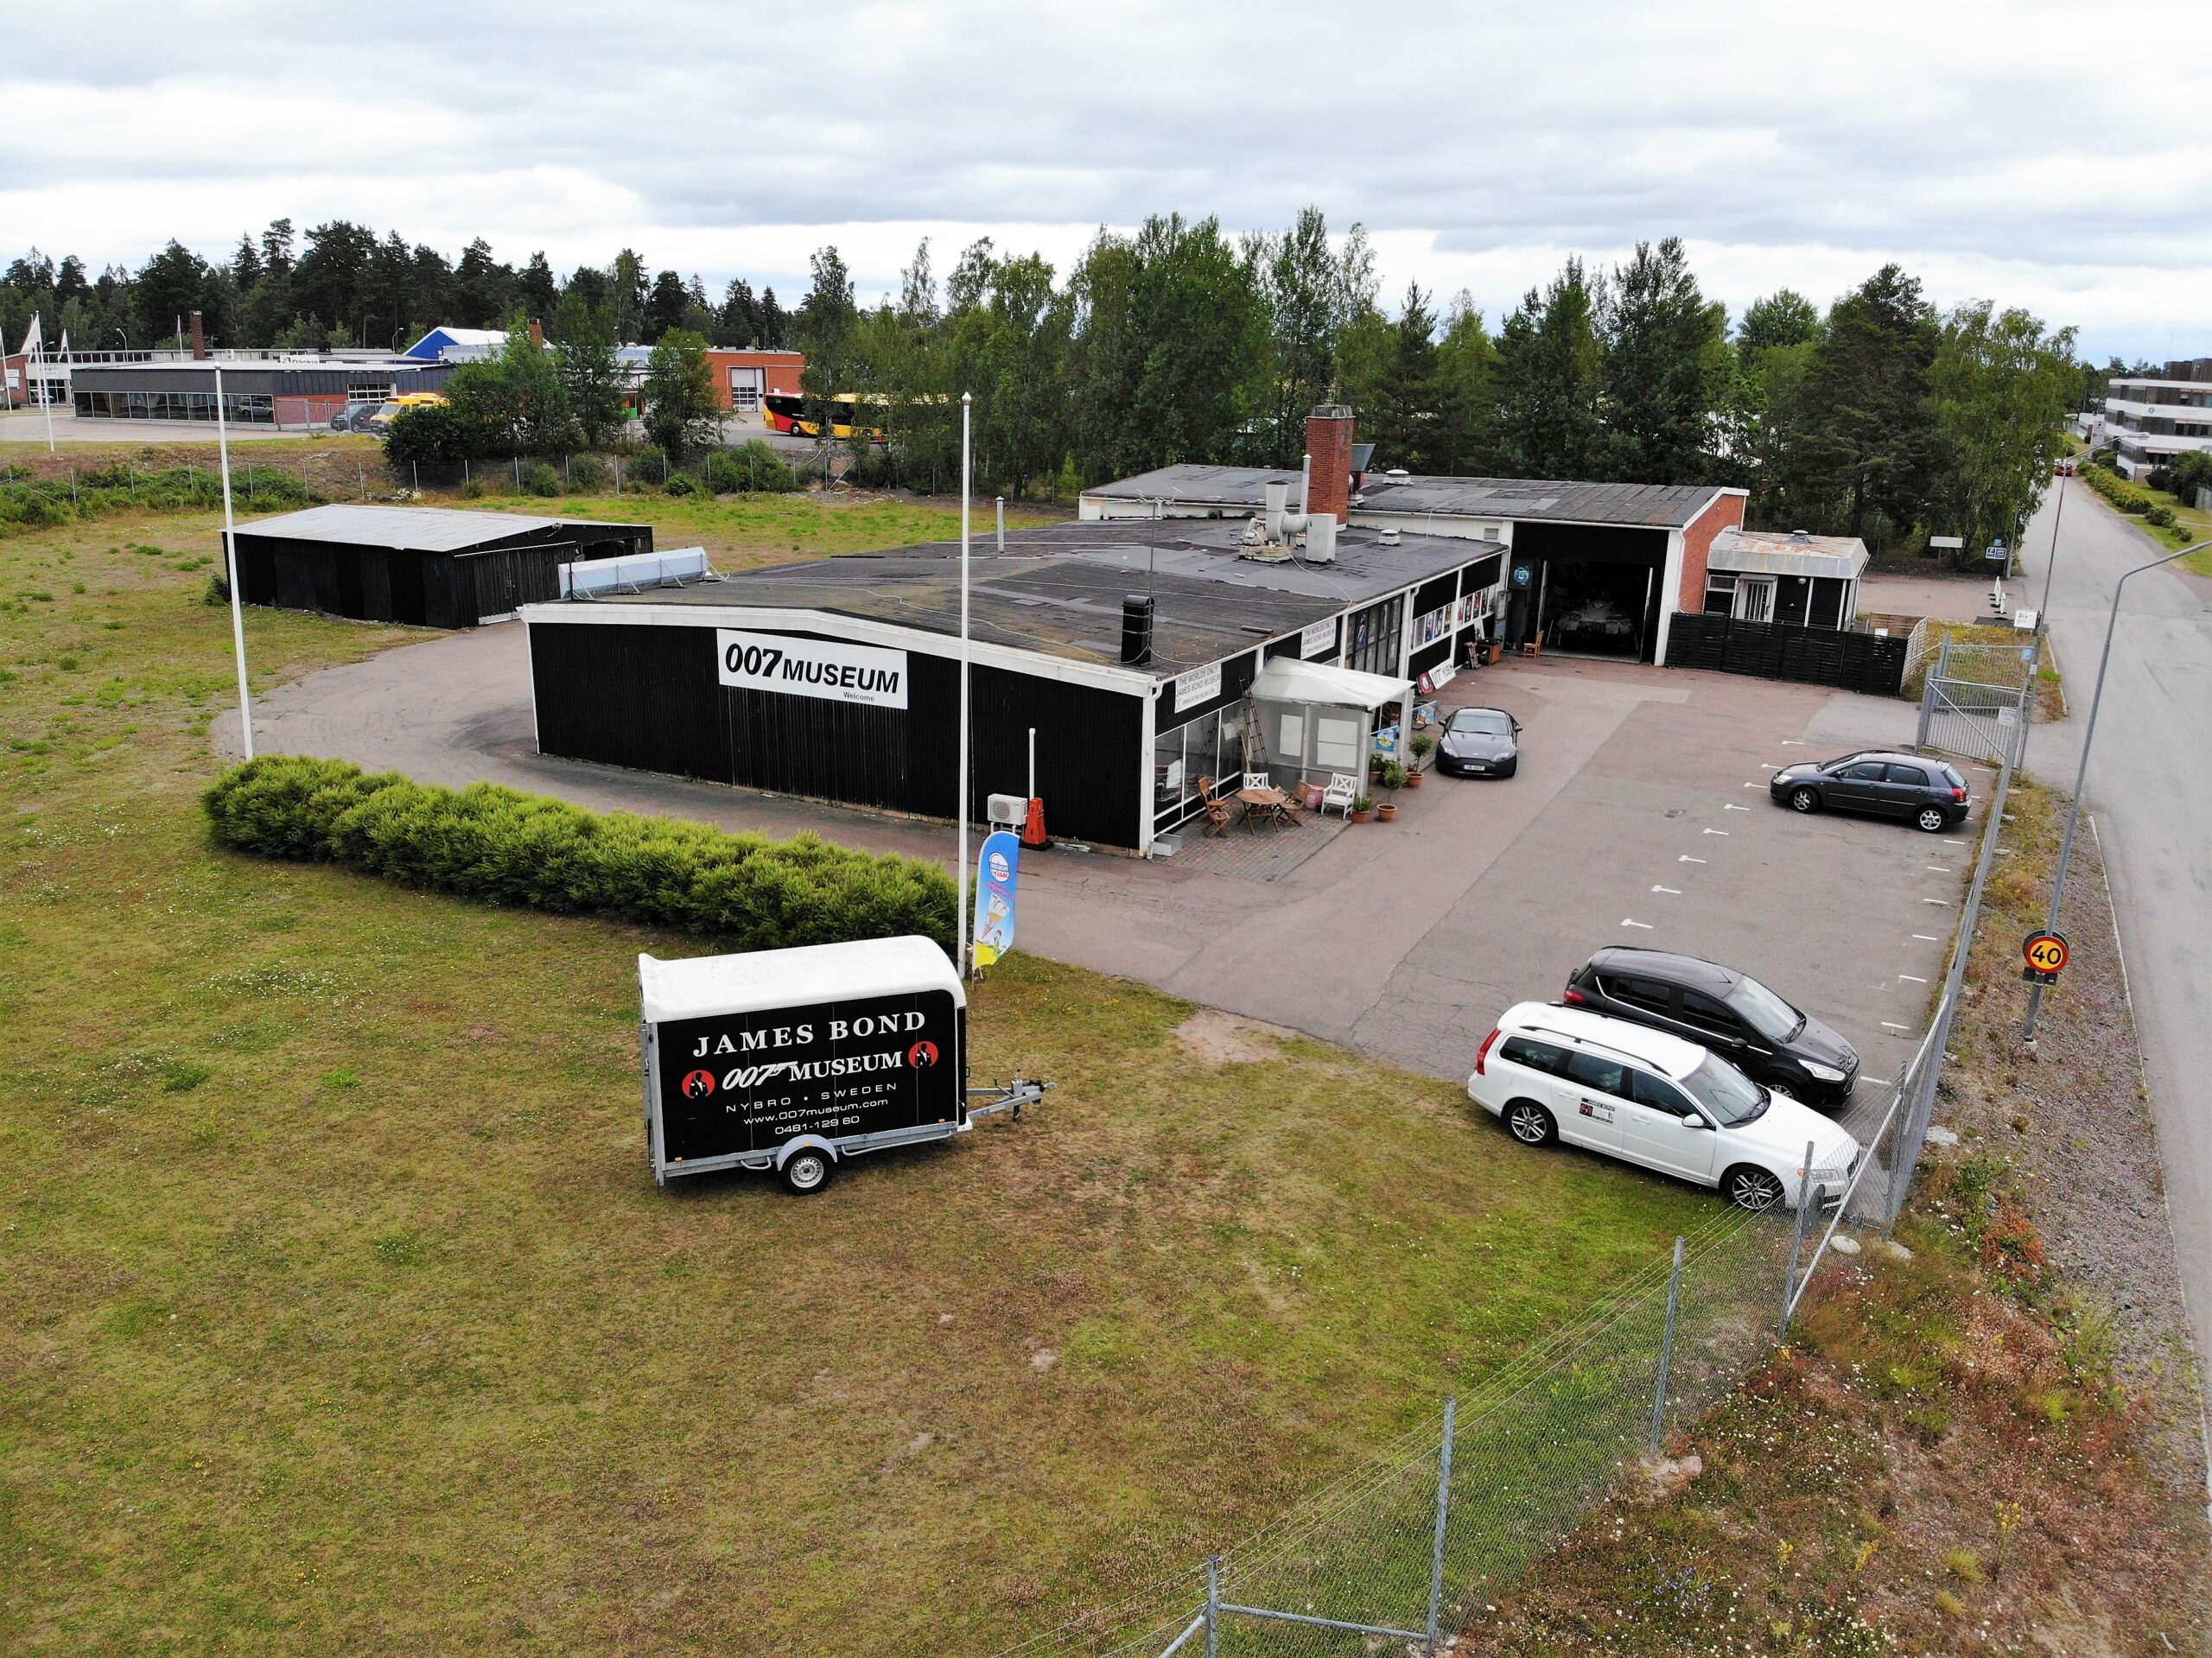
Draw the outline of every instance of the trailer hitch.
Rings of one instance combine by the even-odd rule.
[[[1026,1080],[1018,1076],[1010,1083],[966,1089],[968,1101],[983,1100],[985,1104],[968,1106],[967,1115],[972,1122],[975,1118],[1011,1110],[1013,1121],[1020,1121],[1023,1105],[1040,1101],[1044,1092],[1055,1085],[1049,1081]]]

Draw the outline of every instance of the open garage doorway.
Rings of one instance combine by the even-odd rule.
[[[1552,560],[1545,569],[1540,624],[1547,651],[1644,660],[1650,635],[1650,614],[1658,572],[1644,564]]]

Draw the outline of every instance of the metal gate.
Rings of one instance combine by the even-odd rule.
[[[1999,765],[2017,755],[2031,712],[2029,705],[2036,677],[2039,638],[2022,646],[1942,644],[1938,658],[1928,672],[1921,704],[1916,747],[1937,750],[1975,760]]]

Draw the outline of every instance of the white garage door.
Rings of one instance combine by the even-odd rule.
[[[732,366],[729,371],[732,406],[741,411],[757,412],[760,406],[764,386],[764,371],[757,367]]]

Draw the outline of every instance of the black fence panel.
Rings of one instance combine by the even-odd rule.
[[[1669,666],[1716,670],[1823,685],[1872,695],[1894,696],[1899,692],[1906,656],[1906,641],[1903,638],[1745,620],[1725,615],[1679,613],[1672,619],[1667,655]]]

